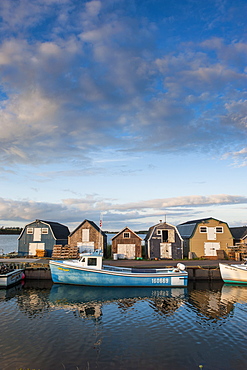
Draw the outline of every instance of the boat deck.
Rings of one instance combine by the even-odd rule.
[[[111,271],[124,272],[140,274],[141,273],[145,274],[149,273],[154,274],[162,274],[172,272],[174,272],[174,268],[160,268],[156,269],[152,268],[142,268],[124,267],[112,266],[108,265],[104,265],[102,270]],[[175,271],[178,272],[179,272],[179,270]]]

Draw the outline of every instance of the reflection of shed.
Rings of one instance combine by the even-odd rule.
[[[210,218],[200,219],[186,222],[177,226],[180,233],[184,240],[184,256],[192,258],[197,257],[204,257],[204,256],[216,258],[224,258],[224,255],[227,251],[227,247],[234,245],[232,235],[227,223],[224,222],[211,217]]]
[[[183,240],[179,232],[176,227],[170,224],[161,221],[160,223],[149,228],[149,230],[145,238],[145,246],[146,254],[147,258],[160,258],[175,259],[179,259],[183,258]]]
[[[26,225],[23,229],[18,239],[18,254],[23,256],[28,255],[48,256],[49,258],[52,254],[53,248],[55,244],[64,245],[68,243],[68,239],[69,231],[68,227],[59,223],[49,221],[37,220]]]
[[[137,234],[127,227],[124,228],[124,229],[117,234],[112,238],[112,254],[117,254],[121,255],[122,258],[130,259],[134,259],[137,257],[141,257],[142,255],[142,248],[141,244],[142,238],[139,236]]]
[[[69,247],[77,246],[80,253],[87,251],[88,252],[92,252],[97,249],[101,249],[106,257],[107,240],[107,236],[93,221],[85,220],[69,235],[68,241]]]

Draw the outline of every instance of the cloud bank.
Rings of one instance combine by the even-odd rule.
[[[175,224],[195,218],[201,218],[201,214],[203,207],[210,206],[222,206],[243,205],[247,204],[247,197],[222,194],[223,195],[199,196],[189,196],[173,198],[155,199],[148,201],[142,201],[134,203],[124,204],[117,204],[112,200],[103,200],[94,195],[89,195],[85,198],[81,199],[66,199],[60,204],[42,202],[26,201],[16,201],[0,198],[0,219],[5,220],[11,220],[24,225],[36,219],[40,219],[60,222],[64,224],[69,225],[73,228],[85,219],[90,219],[97,223],[102,217],[104,220],[104,227],[110,226],[115,230],[123,228],[127,224],[130,226],[137,227],[144,224],[147,228],[153,225],[148,220],[150,217],[156,223],[167,215],[171,218]]]
[[[101,1],[79,2],[70,0],[58,1],[3,0],[0,5],[3,21],[1,27],[2,36],[0,46],[1,90],[0,163],[4,165],[21,163],[34,164],[79,159],[90,163],[93,153],[109,148],[116,150],[141,153],[147,151],[161,153],[167,152],[206,151],[239,159],[242,165],[246,164],[247,72],[246,68],[247,42],[230,32],[226,35],[216,34],[219,18],[223,25],[233,24],[235,12],[247,4],[226,2],[224,13],[215,1],[210,2],[211,10],[206,6],[199,10],[204,14],[197,25],[190,1],[184,3],[183,16],[181,3],[173,14],[158,1],[157,6],[163,16],[154,18],[152,13],[147,14],[151,1],[143,9],[139,1]],[[192,41],[190,26],[179,39],[175,29],[180,29],[185,21],[204,31]]]

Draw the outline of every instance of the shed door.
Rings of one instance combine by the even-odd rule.
[[[117,254],[122,254],[128,259],[135,259],[135,244],[118,244],[117,249]]]
[[[160,258],[172,258],[172,247],[171,243],[160,243]]]
[[[29,243],[29,255],[33,255],[34,256],[36,255],[36,251],[37,249],[41,250],[45,250],[45,243]]]
[[[89,229],[82,229],[82,242],[88,242],[89,240]]]
[[[204,255],[207,256],[217,256],[217,250],[221,249],[220,248],[220,243],[204,243]]]
[[[33,242],[34,241],[41,241],[41,228],[34,228]]]
[[[215,228],[213,227],[208,227],[207,232],[207,239],[210,240],[216,240],[216,235]]]

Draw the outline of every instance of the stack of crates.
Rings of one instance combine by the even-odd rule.
[[[52,258],[60,258],[61,256],[62,247],[64,246],[60,245],[54,245],[52,254]]]
[[[76,259],[80,256],[79,255],[78,247],[69,246],[67,245],[54,245],[52,254],[52,258],[71,259],[71,258]]]
[[[69,249],[69,258],[74,259],[78,259],[79,257],[79,250],[77,246],[71,246]]]
[[[36,256],[40,258],[43,257],[45,257],[47,253],[47,251],[42,249],[36,249]]]

